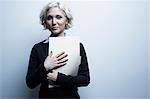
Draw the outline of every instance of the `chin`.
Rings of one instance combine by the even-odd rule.
[[[52,32],[52,35],[56,37],[61,33],[56,32]]]
[[[59,35],[61,33],[57,32],[53,32],[54,35]]]

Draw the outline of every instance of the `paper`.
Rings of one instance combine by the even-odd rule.
[[[51,55],[56,55],[61,52],[64,51],[68,54],[67,58],[68,58],[67,64],[61,67],[56,69],[56,71],[61,72],[59,73],[63,73],[67,75],[76,76],[77,74],[80,63],[81,58],[80,55],[80,46],[79,37],[69,36],[65,37],[50,37],[49,40],[49,54],[52,51],[53,54]]]

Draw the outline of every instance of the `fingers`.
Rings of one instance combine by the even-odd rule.
[[[57,61],[56,64],[64,63],[68,61],[68,59],[66,58],[62,58],[62,59]]]
[[[55,56],[57,58],[65,53],[64,51],[60,53]]]
[[[57,66],[53,69],[56,69],[63,66],[67,64],[68,63],[65,62],[61,63],[55,65]]]
[[[63,66],[67,64],[68,59],[62,59],[64,60],[57,61],[55,64],[53,69],[56,69]]]
[[[67,64],[68,58],[67,60],[68,53],[67,55],[64,51],[60,53],[59,53],[56,55],[52,56],[52,55],[53,54],[51,50],[48,57],[49,57],[49,65],[50,69],[56,69]]]
[[[63,59],[69,55],[65,53],[64,53],[62,54],[58,57],[57,58],[58,61]]]
[[[57,58],[56,59],[56,61],[58,61],[68,56],[68,53],[67,55],[64,51],[60,53],[53,57]]]
[[[55,66],[53,69],[56,69],[63,66],[67,64],[68,59],[64,58],[58,61],[56,61]]]
[[[56,61],[55,64],[56,62],[55,66],[56,68],[66,65],[68,60],[66,57],[69,56],[64,52],[62,52],[56,55],[57,59],[56,57]]]

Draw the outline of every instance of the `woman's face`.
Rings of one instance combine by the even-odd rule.
[[[65,26],[68,22],[67,18],[66,18],[65,14],[62,10],[57,7],[53,8],[51,8],[47,13],[47,21],[46,21],[48,25],[49,30],[51,31],[54,36],[60,36],[64,35]]]

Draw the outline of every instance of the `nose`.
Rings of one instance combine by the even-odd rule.
[[[54,17],[52,20],[52,24],[53,26],[56,25],[56,19]]]

